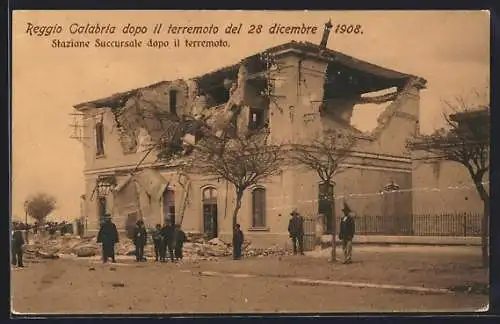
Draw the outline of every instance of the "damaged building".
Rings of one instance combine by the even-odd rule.
[[[270,141],[276,144],[306,142],[331,129],[347,129],[356,134],[358,141],[345,165],[346,171],[336,177],[335,196],[347,198],[356,214],[382,215],[399,220],[390,224],[394,233],[401,231],[398,227],[412,211],[411,192],[399,191],[393,195],[388,194],[395,188],[408,189],[412,187],[412,163],[406,147],[407,140],[419,133],[419,94],[427,82],[422,78],[384,68],[329,49],[323,44],[291,41],[243,59],[236,64],[187,80],[165,81],[74,106],[84,117],[85,182],[86,186],[84,210],[90,232],[96,231],[105,212],[110,212],[119,230],[125,230],[141,218],[150,226],[170,220],[181,223],[186,232],[202,233],[209,237],[229,237],[232,232],[231,215],[235,202],[234,188],[223,179],[210,179],[178,172],[183,159],[159,155],[158,145],[168,145],[170,153],[184,149],[186,143],[193,143],[200,137],[263,129],[268,131]],[[316,173],[296,166],[287,168],[280,175],[246,190],[238,219],[247,238],[259,246],[285,242],[288,238],[287,228],[290,211],[295,208],[305,216],[329,215],[329,203],[322,198],[324,189]],[[389,104],[379,117],[377,127],[368,134],[360,131],[351,124],[353,109],[368,104]],[[187,116],[193,119],[188,123],[175,123]],[[338,218],[342,206],[339,202],[336,213]],[[195,127],[201,120],[206,127]],[[381,96],[371,94],[386,90]]]

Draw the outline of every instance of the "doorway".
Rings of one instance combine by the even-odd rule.
[[[333,217],[332,204],[331,200],[333,192],[333,184],[321,183],[318,188],[319,195],[318,200],[318,214],[324,215],[324,224],[325,234],[330,234],[333,229],[333,224],[332,219]]]
[[[164,224],[175,224],[175,191],[172,190],[167,188],[164,192],[163,195],[163,218]]]
[[[217,198],[217,190],[214,188],[205,188],[202,193],[203,213],[203,231],[205,236],[209,239],[214,238],[218,236],[218,221]]]

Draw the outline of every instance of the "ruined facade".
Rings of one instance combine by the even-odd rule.
[[[346,171],[336,176],[335,197],[348,200],[356,214],[382,215],[389,217],[404,217],[412,212],[412,193],[402,191],[396,199],[389,194],[391,183],[402,189],[412,189],[412,163],[406,145],[407,139],[419,134],[419,94],[426,84],[425,79],[383,68],[313,44],[292,41],[244,59],[237,64],[188,80],[166,81],[75,106],[84,116],[84,135],[86,193],[85,212],[88,217],[89,230],[96,230],[104,210],[111,213],[118,228],[124,229],[138,218],[143,218],[149,227],[171,218],[182,225],[185,231],[205,233],[209,236],[231,236],[231,214],[235,201],[233,188],[222,179],[205,179],[199,176],[179,174],[177,165],[181,160],[163,161],[148,149],[174,127],[168,127],[173,117],[187,115],[204,120],[217,136],[231,131],[246,132],[255,129],[267,129],[273,144],[306,143],[329,129],[347,129],[356,134],[358,141],[345,165]],[[306,216],[329,213],[320,197],[321,184],[316,173],[298,166],[287,168],[282,174],[246,191],[238,219],[246,235],[255,245],[286,242],[289,213],[294,208]],[[350,125],[354,105],[392,102],[380,116],[375,131],[363,133]],[[106,175],[110,180],[110,193],[100,193],[96,186]],[[182,146],[182,142],[194,142],[199,134],[195,132],[174,140]],[[387,94],[375,96],[369,94],[386,89],[395,89]],[[337,203],[336,215],[340,215],[341,203]]]

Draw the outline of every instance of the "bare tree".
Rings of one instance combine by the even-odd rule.
[[[444,118],[446,122],[446,127],[438,130],[430,135],[422,136],[414,140],[410,144],[413,149],[418,149],[423,150],[429,153],[435,158],[441,159],[458,163],[466,168],[483,203],[483,216],[481,224],[482,257],[483,265],[487,267],[489,263],[488,254],[488,227],[490,210],[489,199],[489,193],[485,186],[484,179],[489,170],[490,134],[490,110],[489,105],[474,105],[463,97],[458,97],[451,101],[445,101],[445,111]]]
[[[325,192],[320,193],[322,197],[330,202],[331,215],[330,222],[332,241],[331,261],[336,263],[336,231],[335,198],[334,192],[335,184],[335,176],[346,169],[340,166],[349,155],[352,148],[356,142],[355,136],[348,131],[336,130],[331,130],[324,133],[323,136],[319,137],[310,144],[294,144],[292,151],[292,160],[296,163],[316,172],[321,180],[324,188],[326,188]]]
[[[282,147],[277,145],[272,145],[268,143],[268,132],[254,132],[246,135],[237,134],[237,135],[220,139],[216,137],[204,138],[199,141],[195,146],[195,151],[192,153],[190,166],[188,166],[188,172],[216,178],[221,178],[232,184],[234,187],[236,198],[236,203],[233,210],[232,219],[233,229],[238,221],[238,214],[242,204],[242,200],[245,190],[254,185],[256,185],[269,178],[280,173],[285,160]]]
[[[56,207],[56,201],[55,197],[45,193],[38,193],[26,199],[24,205],[28,214],[37,221],[39,225],[43,224],[46,218]]]

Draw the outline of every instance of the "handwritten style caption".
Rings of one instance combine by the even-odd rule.
[[[29,22],[26,25],[25,33],[32,37],[51,37],[51,47],[57,48],[80,47],[98,47],[102,48],[135,47],[169,48],[174,47],[230,47],[229,41],[222,38],[211,40],[204,38],[200,40],[192,37],[201,36],[211,36],[216,37],[245,34],[250,35],[313,35],[323,32],[323,29],[315,25],[308,25],[303,23],[291,25],[276,23],[267,25],[257,24],[230,23],[226,25],[217,25],[213,24],[203,25],[179,25],[158,23],[150,25],[136,25],[129,23],[121,25],[94,23],[73,23],[67,26],[57,24],[49,25],[40,25]],[[330,32],[337,34],[363,35],[362,24],[344,24],[334,24]],[[134,39],[107,39],[107,37],[116,35],[132,37]],[[69,34],[74,37],[83,38],[93,37],[95,39],[74,39],[58,38]],[[169,35],[168,40],[160,36]],[[149,35],[149,38],[141,38]]]

